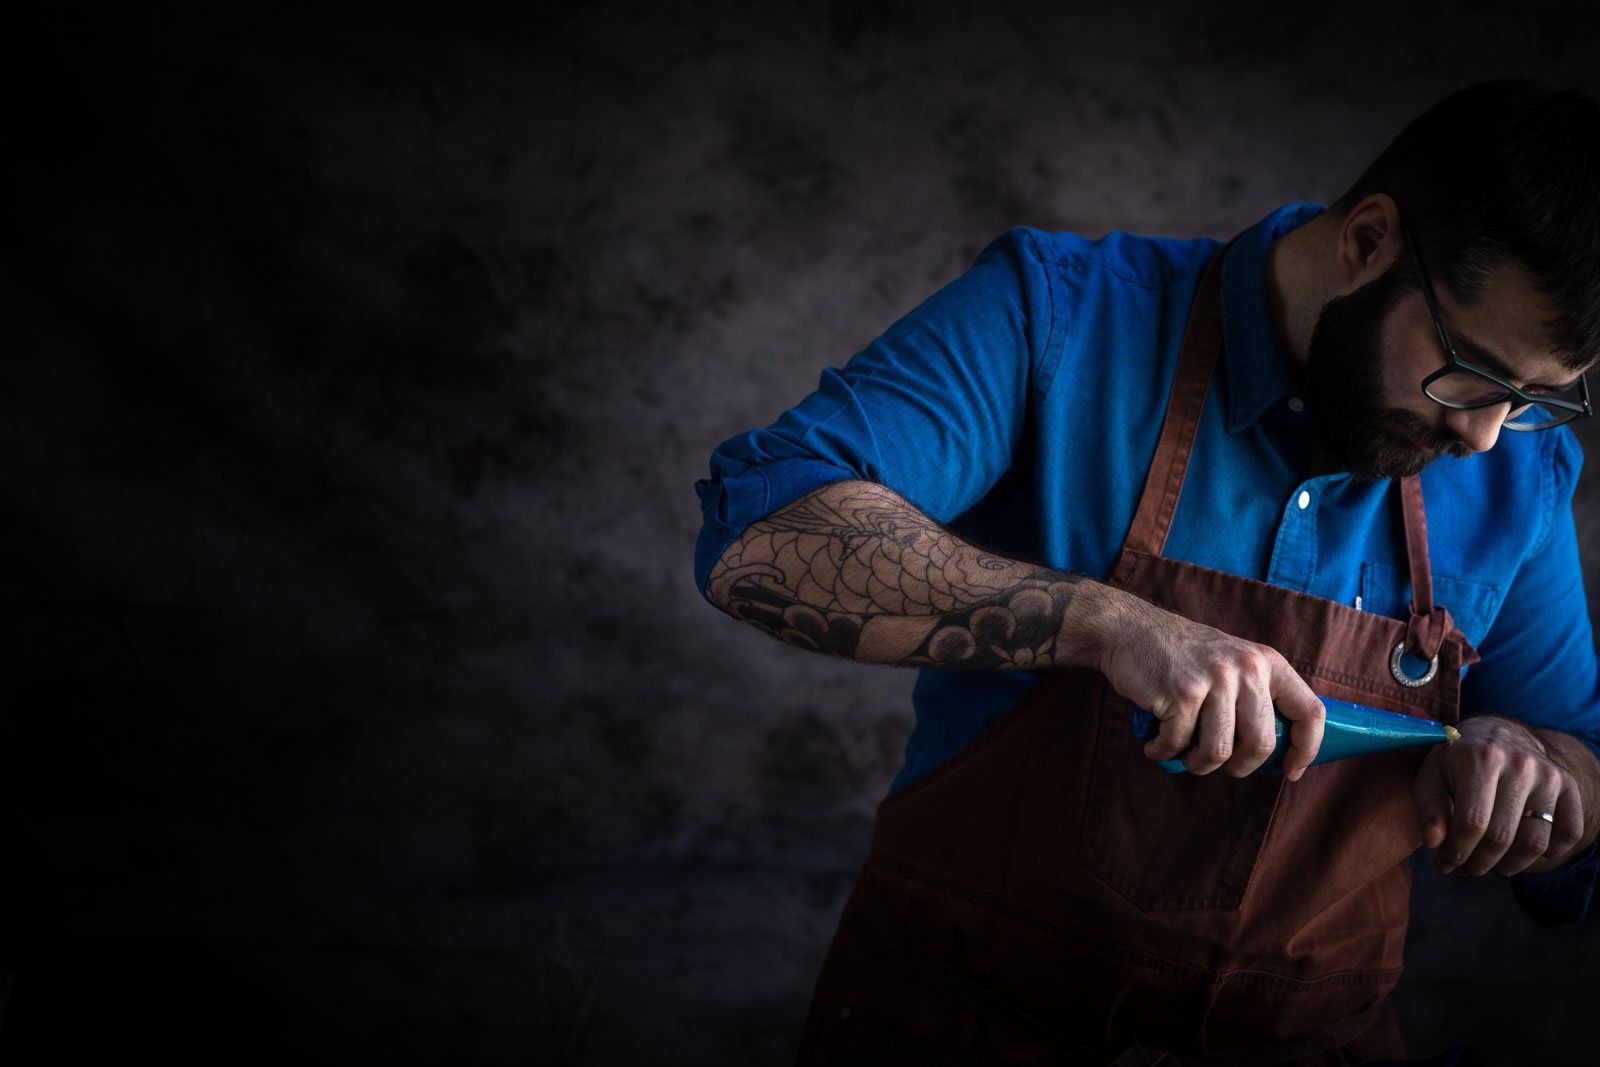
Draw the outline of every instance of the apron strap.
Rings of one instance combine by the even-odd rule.
[[[1423,660],[1433,660],[1446,640],[1456,629],[1448,610],[1434,605],[1426,517],[1419,475],[1410,475],[1400,479],[1405,536],[1412,591],[1412,599],[1405,641],[1407,651]],[[1463,640],[1463,666],[1479,661],[1478,654]]]
[[[1162,555],[1180,494],[1216,358],[1222,343],[1220,280],[1225,247],[1214,256],[1204,272],[1191,305],[1157,447],[1124,548],[1154,556]]]

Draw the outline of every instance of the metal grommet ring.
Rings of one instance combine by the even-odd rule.
[[[1400,685],[1409,688],[1416,688],[1427,684],[1434,678],[1440,662],[1437,652],[1433,657],[1428,669],[1422,676],[1414,678],[1406,674],[1401,667],[1401,660],[1406,650],[1406,644],[1403,640],[1395,646],[1390,658],[1390,666],[1391,674]]]

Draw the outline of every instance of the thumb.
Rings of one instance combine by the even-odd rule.
[[[1438,848],[1445,839],[1453,806],[1453,802],[1443,768],[1440,751],[1436,750],[1428,756],[1418,774],[1414,787],[1414,793],[1425,848]]]
[[[1274,657],[1271,682],[1273,702],[1278,713],[1290,723],[1290,746],[1284,755],[1283,772],[1291,780],[1297,780],[1315,758],[1323,739],[1325,720],[1325,707],[1302,678],[1282,657]]]

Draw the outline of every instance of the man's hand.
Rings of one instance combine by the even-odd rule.
[[[1575,776],[1553,759],[1544,741],[1523,723],[1497,716],[1483,715],[1462,720],[1459,741],[1436,747],[1428,756],[1414,786],[1425,846],[1437,849],[1436,865],[1443,874],[1455,871],[1465,875],[1539,873],[1558,867],[1580,844],[1585,835],[1584,801]],[[1554,824],[1526,813],[1532,811],[1553,812]]]
[[[1181,756],[1190,773],[1206,774],[1219,768],[1238,778],[1252,773],[1271,755],[1275,746],[1274,707],[1290,724],[1290,747],[1284,758],[1284,774],[1297,781],[1314,759],[1322,740],[1326,710],[1304,681],[1275,649],[1232,636],[1165,610],[1123,593],[1111,638],[1105,642],[1098,666],[1118,693],[1161,719],[1160,734],[1145,745],[1145,754],[1156,760]]]

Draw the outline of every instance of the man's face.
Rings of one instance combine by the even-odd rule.
[[[1431,401],[1420,391],[1421,380],[1444,365],[1446,359],[1422,294],[1393,264],[1382,276],[1344,296],[1330,300],[1319,315],[1309,346],[1308,371],[1315,429],[1338,463],[1359,478],[1398,477],[1416,473],[1441,454],[1463,457],[1492,447],[1511,408],[1507,403],[1469,411],[1448,409]],[[1540,295],[1519,266],[1509,263],[1497,268],[1486,283],[1481,301],[1470,307],[1456,303],[1444,289],[1435,290],[1442,317],[1458,353],[1520,386],[1569,382],[1575,375],[1562,364],[1545,341]]]

